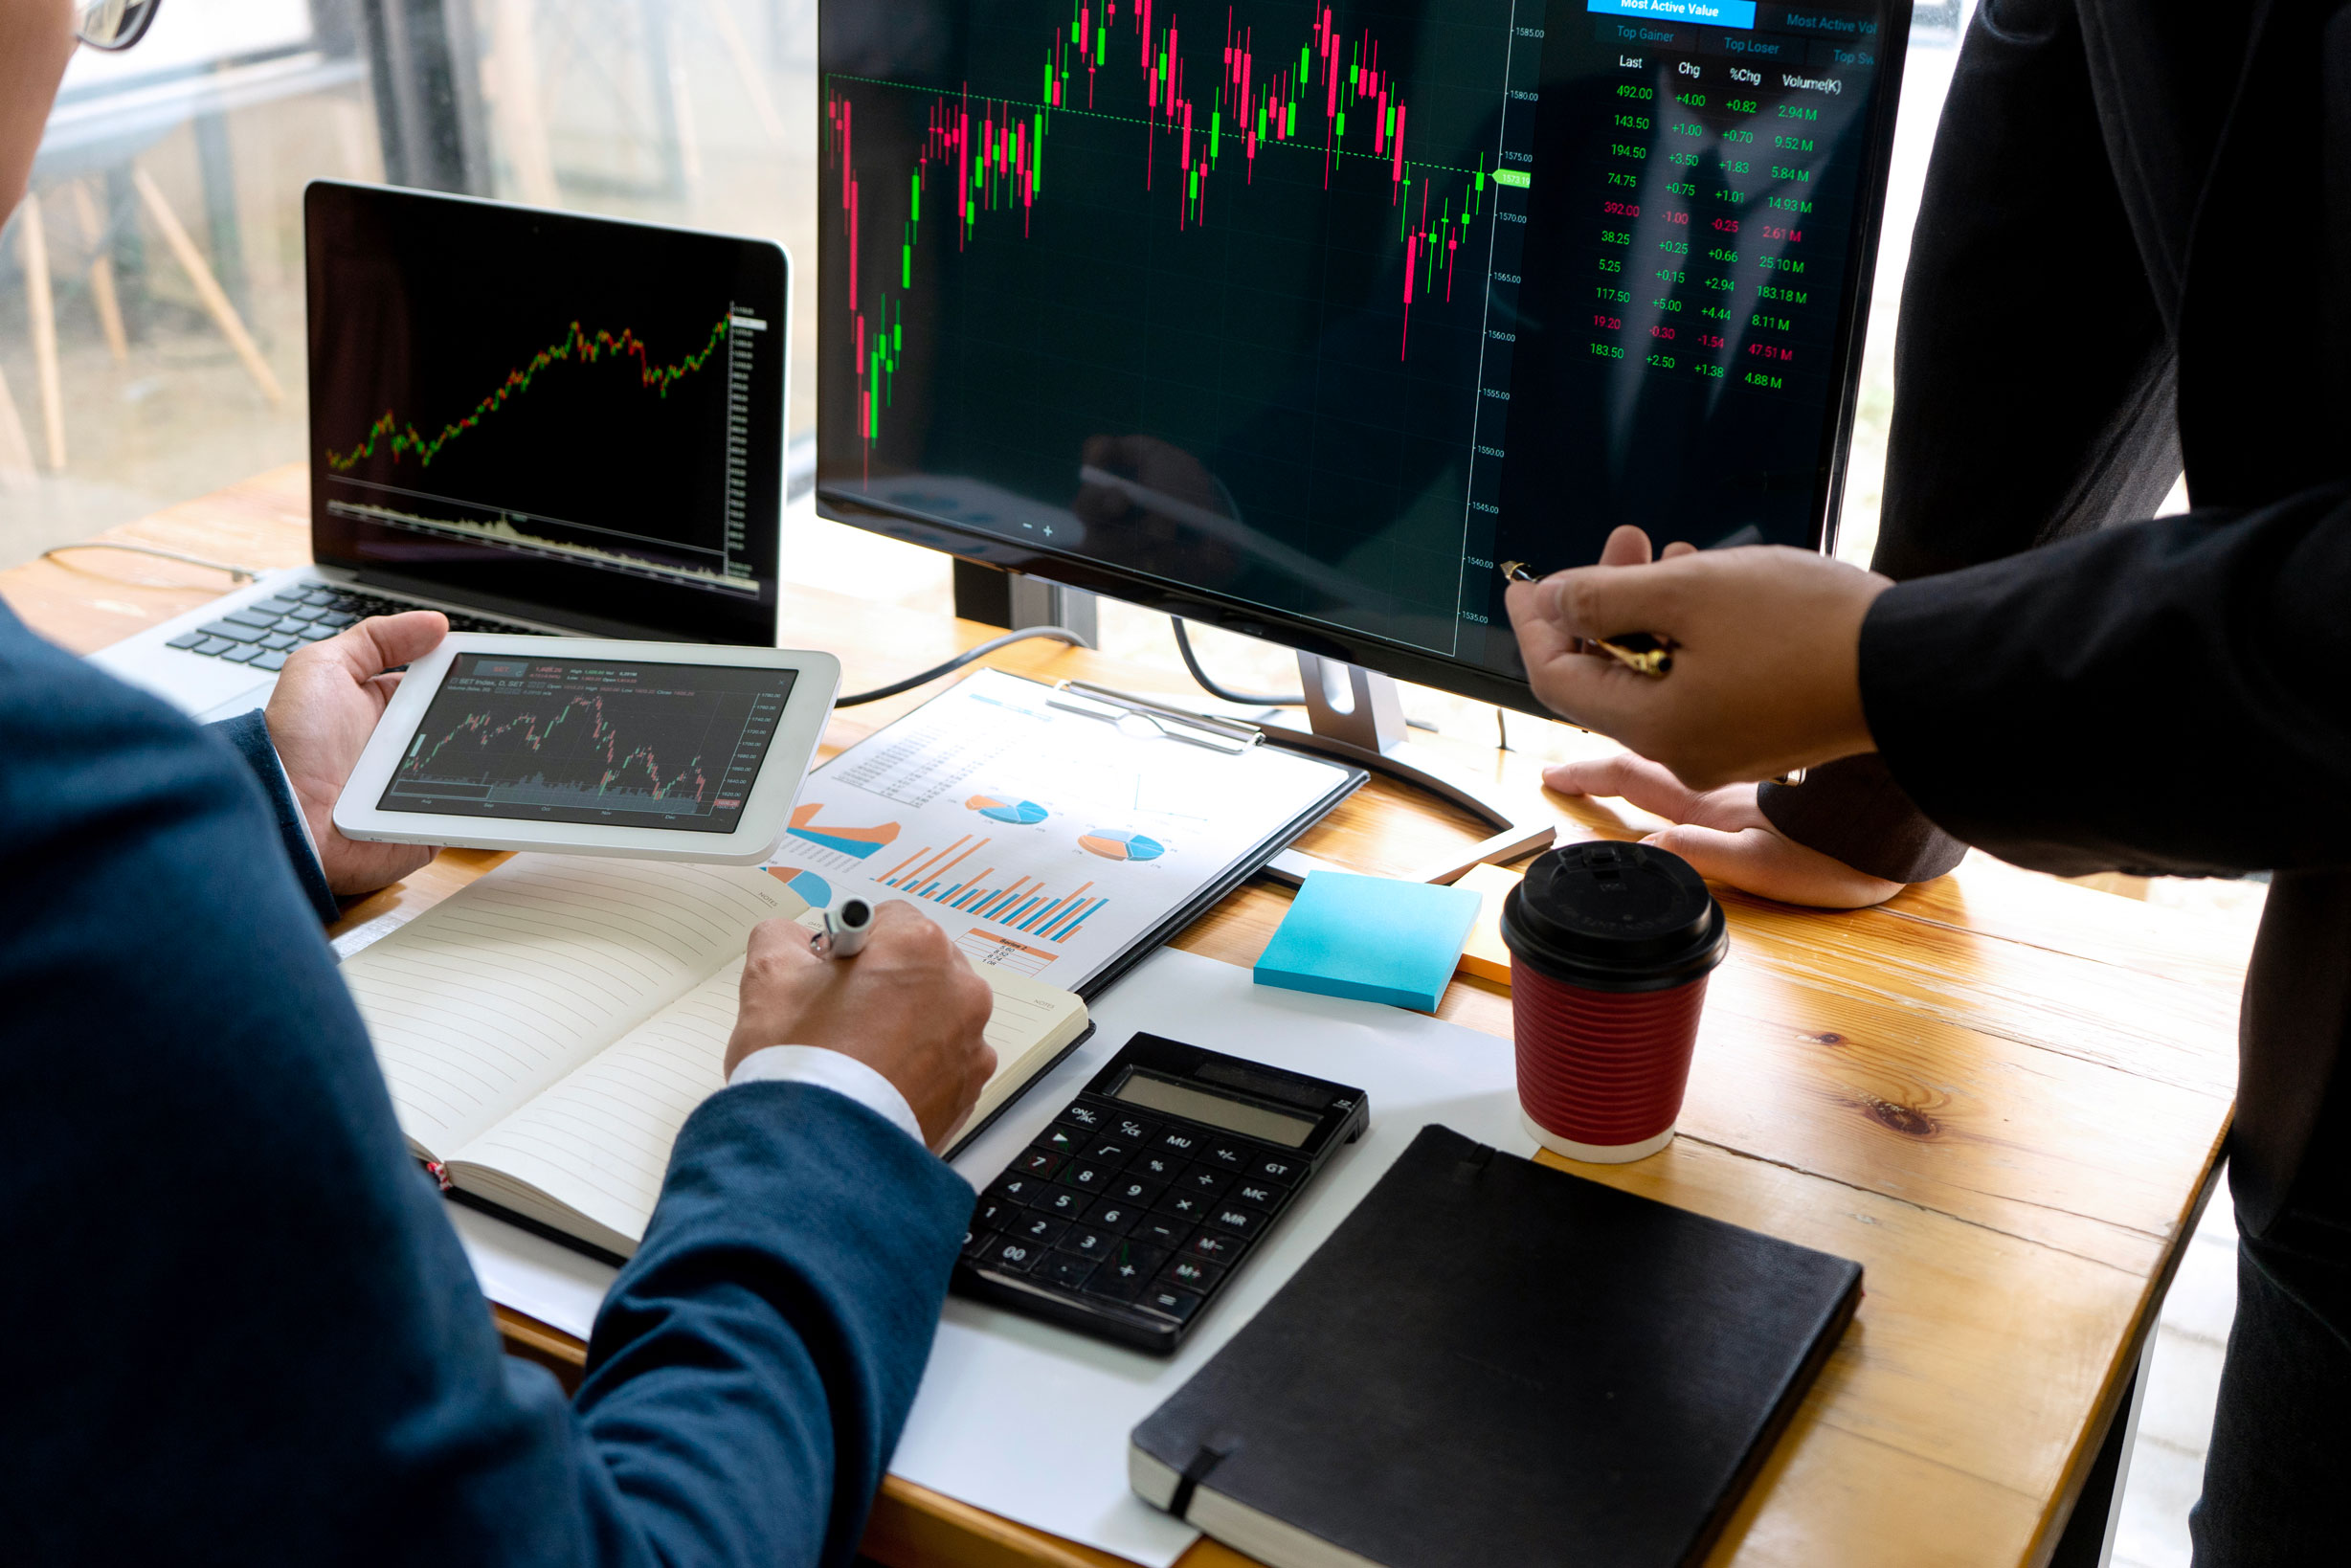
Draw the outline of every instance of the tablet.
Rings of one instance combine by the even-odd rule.
[[[409,668],[343,792],[333,818],[343,834],[357,840],[746,864],[767,861],[780,839],[839,689],[840,662],[822,652],[549,637],[454,634]]]

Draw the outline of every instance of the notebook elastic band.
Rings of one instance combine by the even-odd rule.
[[[1203,1444],[1182,1472],[1169,1505],[1169,1511],[1175,1517],[1185,1518],[1198,1486],[1230,1451]]]

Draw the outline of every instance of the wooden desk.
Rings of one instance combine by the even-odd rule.
[[[1861,1261],[1868,1293],[1858,1317],[1713,1555],[1720,1564],[2013,1564],[2049,1560],[2130,1386],[2165,1285],[2209,1185],[2232,1099],[2236,1001],[2251,919],[2189,914],[2066,885],[1974,857],[1959,872],[1860,914],[1821,914],[1727,893],[1734,955],[1715,977],[1679,1139],[1651,1160],[1579,1174]],[[0,591],[35,628],[82,652],[192,605],[224,586],[215,575],[133,556],[91,553],[0,573]],[[878,1500],[864,1551],[886,1565],[1111,1565],[1111,1559],[893,1479]],[[117,534],[266,567],[306,559],[306,494],[296,465],[117,530]],[[882,683],[979,639],[994,629],[796,591],[787,597],[791,639],[839,652],[849,690]],[[1420,798],[1377,781],[1303,840],[1309,851],[1370,869],[1402,870],[1472,831]],[[1456,743],[1456,756],[1577,839],[1640,832],[1602,805],[1547,795],[1524,755]],[[336,930],[347,943],[402,923],[496,862],[498,855],[449,851],[420,874],[354,907]],[[1249,964],[1284,912],[1285,893],[1251,885],[1176,939],[1188,951]],[[991,661],[1016,671],[1184,694],[1173,679],[1075,650],[1030,643]],[[1508,992],[1465,978],[1449,988],[1442,1016],[1498,1035],[1510,1031]],[[500,1309],[513,1350],[575,1372],[580,1343]],[[837,750],[915,705],[924,693],[842,713],[826,734]],[[1183,1568],[1232,1568],[1244,1559],[1203,1541]]]

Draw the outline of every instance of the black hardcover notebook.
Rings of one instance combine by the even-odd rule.
[[[1491,1568],[1503,1564],[1659,1568],[1701,1559],[1852,1314],[1862,1292],[1859,1265],[1535,1165],[1432,1124],[1272,1301],[1131,1436],[1131,1478],[1141,1496],[1276,1568]]]

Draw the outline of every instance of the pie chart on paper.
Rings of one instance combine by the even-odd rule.
[[[1140,862],[1156,859],[1165,852],[1165,846],[1149,837],[1122,830],[1099,829],[1080,837],[1079,843],[1087,852],[1106,859]]]
[[[1048,815],[1046,810],[1036,802],[976,794],[964,802],[968,808],[990,819],[1014,824],[1034,824],[1045,820]]]

